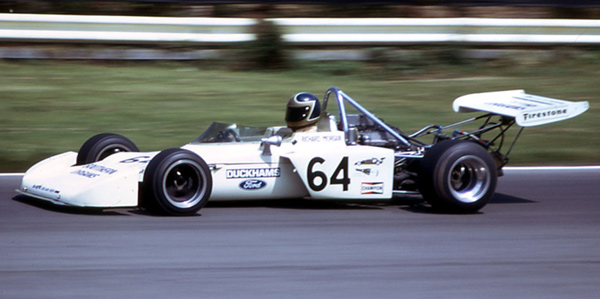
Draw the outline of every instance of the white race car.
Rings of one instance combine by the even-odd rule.
[[[210,200],[231,199],[309,198],[314,199],[388,199],[397,194],[421,194],[432,207],[441,211],[457,213],[473,213],[485,206],[494,194],[497,180],[518,135],[505,153],[501,153],[505,140],[505,132],[515,124],[522,127],[540,125],[575,117],[588,109],[588,102],[571,102],[527,94],[520,90],[482,93],[463,96],[453,102],[455,112],[482,111],[483,115],[447,126],[432,125],[408,135],[385,123],[337,88],[330,88],[324,97],[321,117],[316,132],[293,132],[285,127],[253,128],[215,122],[199,137],[187,145],[158,152],[139,152],[135,144],[123,136],[114,134],[99,134],[86,141],[78,152],[66,152],[41,161],[27,171],[17,192],[61,205],[98,208],[139,207],[167,215],[193,215]],[[475,131],[466,132],[454,128],[475,121],[483,122]],[[337,103],[337,111],[334,116],[325,111],[330,98]],[[421,139],[433,139],[427,143]]]

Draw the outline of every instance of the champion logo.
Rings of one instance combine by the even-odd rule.
[[[363,182],[361,185],[361,194],[365,195],[370,194],[383,194],[384,192],[383,186],[383,182]]]

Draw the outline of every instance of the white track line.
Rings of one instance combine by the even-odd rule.
[[[546,171],[563,170],[600,170],[600,166],[520,166],[516,167],[504,167],[503,170],[514,171],[521,171],[542,170]],[[0,173],[0,177],[10,177],[23,176],[25,173]]]
[[[505,170],[514,171],[520,171],[541,170],[547,171],[560,170],[600,170],[600,166],[523,166],[521,167],[506,167],[502,168]]]

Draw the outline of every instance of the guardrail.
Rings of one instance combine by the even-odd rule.
[[[283,30],[285,40],[292,43],[309,44],[331,44],[340,43],[347,44],[374,43],[378,44],[411,43],[490,43],[494,44],[505,43],[528,44],[546,43],[555,44],[591,44],[600,43],[600,20],[571,20],[525,19],[455,18],[411,19],[273,19]]]
[[[0,40],[35,42],[105,42],[124,43],[173,42],[211,43],[226,43],[247,41],[253,39],[254,35],[247,33],[249,28],[257,22],[252,19],[228,18],[183,18],[149,17],[101,16],[51,15],[15,14],[0,14]]]
[[[600,20],[505,19],[477,18],[434,18],[430,19],[416,18],[352,18],[317,18],[313,19],[299,18],[276,19],[268,19],[281,27],[284,41],[296,45],[334,45],[375,44],[388,45],[414,43],[540,44],[600,44]],[[0,40],[7,41],[32,42],[132,43],[145,43],[168,42],[210,44],[221,44],[248,41],[255,38],[250,29],[258,21],[254,19],[232,18],[179,18],[157,17],[93,16],[59,15],[8,14],[0,14]]]

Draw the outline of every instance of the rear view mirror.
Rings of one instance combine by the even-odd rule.
[[[272,154],[270,148],[273,144],[274,145],[278,147],[282,144],[283,139],[281,136],[277,135],[272,135],[274,136],[266,137],[261,139],[261,145],[263,148],[263,155],[267,156],[271,156]]]

